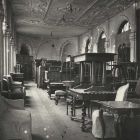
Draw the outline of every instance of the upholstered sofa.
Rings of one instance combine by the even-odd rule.
[[[24,100],[20,99],[16,100],[7,99],[4,97],[0,95],[0,139],[3,140],[9,140],[13,139],[24,140],[32,140],[31,131],[31,115],[28,111],[24,110]]]

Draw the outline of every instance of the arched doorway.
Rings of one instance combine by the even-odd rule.
[[[100,53],[104,53],[105,52],[105,48],[106,36],[104,31],[102,31],[99,37],[98,44],[97,52]]]
[[[66,59],[67,57],[72,55],[73,54],[73,50],[72,43],[68,40],[66,41],[62,44],[62,45],[60,49],[60,53],[61,67],[61,72],[62,72],[61,76],[61,80],[66,80],[67,78],[67,80],[71,79],[70,75],[70,71],[68,70],[68,66],[66,62]]]
[[[65,45],[62,51],[62,55],[61,59],[64,63],[66,60],[66,58],[69,54],[70,56],[72,52],[71,51],[71,46],[72,48],[71,43],[69,43]]]
[[[33,76],[33,65],[32,67],[33,63],[32,65],[33,61],[33,56],[30,56],[30,48],[28,47],[31,47],[27,44],[23,43],[24,44],[21,44],[19,55],[18,53],[16,58],[17,60],[17,64],[20,65],[20,72],[23,73],[24,73],[24,80],[32,80]]]
[[[62,45],[60,49],[60,60],[63,62],[67,61],[66,60],[66,58],[68,55],[72,55],[74,52],[73,53],[74,49],[73,51],[72,43],[68,40],[66,41],[62,44]]]

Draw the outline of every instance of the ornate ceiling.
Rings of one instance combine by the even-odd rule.
[[[136,0],[11,0],[12,7],[17,27],[17,31],[20,33],[36,35],[50,35],[51,33],[55,36],[59,36],[63,37],[74,36],[79,35],[85,32],[89,29],[94,27],[100,24],[123,10],[132,4]]]

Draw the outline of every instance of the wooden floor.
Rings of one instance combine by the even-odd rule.
[[[49,98],[46,90],[39,89],[34,82],[29,82],[26,84],[25,85],[27,88],[26,92],[27,92],[26,102],[26,106],[25,108],[31,112],[32,118],[32,128],[33,140],[43,140],[47,139],[54,140],[95,140],[95,139],[91,133],[81,132],[80,125],[80,123],[79,122],[71,121],[70,116],[67,116],[66,113],[66,106],[65,102],[61,102],[56,106],[54,102],[54,100],[50,100]]]

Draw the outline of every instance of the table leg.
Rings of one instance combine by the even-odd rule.
[[[86,110],[85,101],[83,101],[82,110],[82,123],[81,130],[84,131],[85,131],[86,127],[85,122]]]
[[[102,140],[104,140],[105,134],[105,124],[103,116],[103,110],[101,108],[99,111],[99,119],[101,123],[102,131]]]
[[[58,105],[59,97],[60,96],[55,95],[55,104]]]
[[[76,111],[75,107],[76,97],[74,97],[73,104],[73,114],[74,118],[76,115]]]
[[[71,108],[71,118],[72,120],[74,109],[73,111],[74,101],[74,97],[72,95],[72,99]]]
[[[122,133],[123,129],[123,125],[124,121],[122,117],[123,116],[118,115],[116,116],[115,117],[115,122],[114,122],[116,134],[117,139],[122,140],[123,140],[122,136],[123,134]]]

